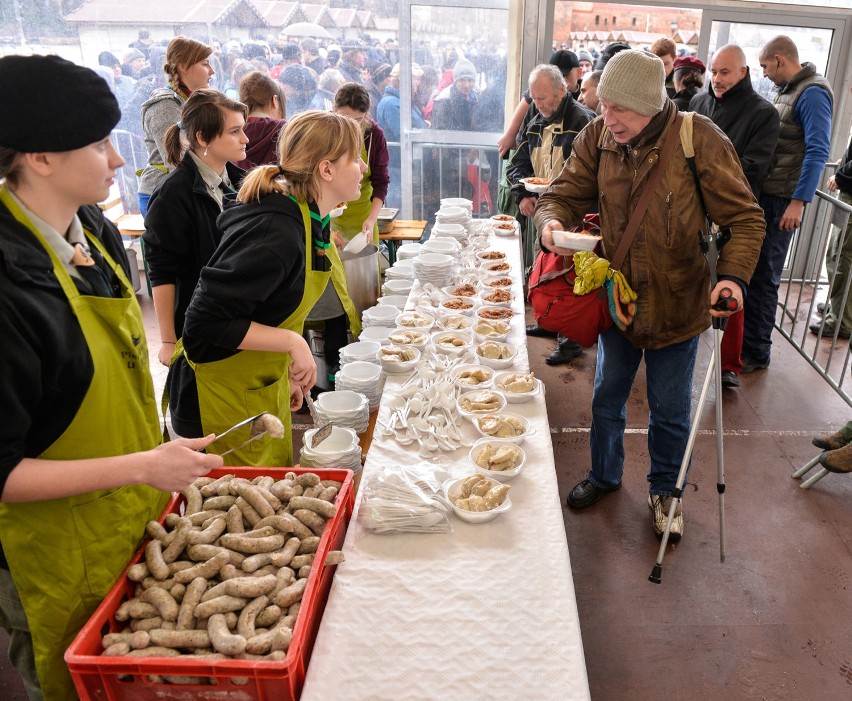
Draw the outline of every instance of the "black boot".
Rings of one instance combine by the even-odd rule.
[[[556,332],[549,331],[537,325],[530,325],[526,327],[526,335],[536,337],[555,337],[557,336]]]
[[[582,354],[582,347],[574,341],[568,338],[560,338],[556,350],[547,357],[545,362],[549,365],[556,366],[569,363],[575,358]]]

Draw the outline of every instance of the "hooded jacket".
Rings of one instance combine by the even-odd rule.
[[[690,339],[710,326],[709,303],[710,283],[705,261],[700,251],[698,234],[705,225],[705,216],[679,139],[620,270],[638,296],[635,319],[624,334],[637,348],[660,348]],[[665,133],[677,114],[677,107],[669,100],[662,110],[630,144],[618,144],[600,119],[595,120],[574,139],[573,150],[562,171],[539,198],[534,219],[539,230],[550,220],[567,226],[582,225],[584,214],[599,209],[605,257],[612,257],[651,172],[658,159]],[[694,116],[692,141],[695,152],[695,162],[709,216],[721,227],[731,227],[732,238],[722,250],[717,267],[719,277],[733,277],[748,283],[757,262],[765,231],[764,216],[749,188],[729,140],[708,118]]]
[[[184,101],[178,93],[170,87],[155,89],[148,100],[143,103],[141,110],[142,125],[144,132],[144,141],[148,156],[148,161],[140,176],[138,193],[151,195],[172,168],[165,163],[164,139],[167,128],[180,120]]]
[[[520,179],[531,177],[553,178],[560,172],[571,151],[572,145],[577,134],[590,122],[595,118],[595,113],[575,101],[571,95],[566,93],[558,108],[551,117],[546,118],[538,111],[521,135],[519,144],[507,169],[507,178],[516,202],[531,196]]]
[[[701,92],[694,96],[689,104],[689,110],[709,118],[722,130],[731,141],[738,156],[744,173],[755,196],[760,196],[762,184],[771,166],[780,130],[780,121],[777,110],[771,103],[754,91],[748,68],[745,77],[719,97],[715,93],[711,82],[706,92]]]
[[[266,117],[249,117],[244,129],[245,134],[250,139],[246,152],[246,158],[235,163],[236,165],[246,171],[258,165],[273,164],[278,162],[277,147],[279,134],[286,124],[286,120]]]

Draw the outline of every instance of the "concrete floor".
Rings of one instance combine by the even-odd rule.
[[[789,474],[816,454],[809,437],[843,426],[852,412],[782,337],[777,336],[771,369],[743,377],[740,389],[724,391],[726,480],[727,559],[720,564],[713,392],[704,411],[685,500],[685,536],[679,545],[668,547],[660,586],[647,581],[658,552],[647,505],[647,407],[642,370],[628,402],[627,464],[622,488],[588,510],[564,512],[592,698],[596,701],[677,699],[801,701],[852,699],[852,478],[831,474],[807,492]],[[548,409],[561,499],[587,474],[591,392],[595,362],[594,347],[567,367],[551,368],[542,361],[555,342],[531,337],[529,341],[532,369],[546,381]],[[20,683],[5,657],[0,662],[0,700],[25,701]],[[704,334],[696,375],[699,385],[709,361],[711,336]],[[148,298],[140,295],[149,323],[149,338],[157,339]],[[0,646],[5,650],[7,638],[0,630]]]

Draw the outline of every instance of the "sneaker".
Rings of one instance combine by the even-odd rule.
[[[732,388],[740,386],[740,381],[735,372],[729,370],[722,372],[721,380],[721,384],[723,388]]]
[[[765,369],[769,367],[769,361],[763,362],[757,361],[743,356],[742,361],[742,366],[740,374],[748,374],[760,369]]]
[[[835,450],[824,451],[820,456],[820,462],[828,471],[836,473],[848,473],[852,472],[852,442],[840,448]]]
[[[666,525],[671,502],[674,497],[669,496],[649,495],[648,504],[652,512],[653,526],[654,531],[658,538],[661,538],[665,530]],[[682,502],[678,501],[669,534],[669,542],[675,543],[679,541],[682,537],[684,529],[684,523],[682,506]]]

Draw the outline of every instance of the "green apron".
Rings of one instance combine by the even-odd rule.
[[[347,242],[362,231],[363,224],[372,209],[373,189],[370,179],[369,156],[364,143],[362,142],[361,159],[369,165],[361,180],[361,193],[359,198],[353,202],[349,202],[341,215],[331,220],[331,227],[332,231],[338,232]],[[373,229],[373,243],[379,245],[379,233],[377,222]]]
[[[291,358],[289,354],[265,351],[241,350],[232,356],[218,361],[203,363],[194,363],[187,357],[188,364],[195,370],[201,421],[204,434],[221,433],[238,421],[265,411],[277,416],[285,426],[285,436],[279,440],[266,436],[224,457],[225,464],[231,466],[292,466],[292,444],[289,369]],[[332,273],[312,270],[313,243],[310,218],[311,214],[306,203],[298,202],[304,221],[306,262],[304,292],[298,308],[278,326],[302,335],[305,318],[323,292]],[[245,431],[236,431],[215,443],[215,451],[220,454],[242,443],[249,437]]]
[[[119,576],[140,543],[146,522],[159,516],[169,495],[150,486],[129,486],[39,502],[0,504],[0,538],[16,588],[22,601],[32,636],[37,673],[44,697],[50,701],[78,698],[63,658],[65,650]],[[26,226],[50,254],[55,274],[80,325],[94,364],[94,375],[79,410],[67,429],[39,458],[50,460],[68,460],[115,456],[154,448],[162,440],[142,318],[132,287],[122,269],[109,256],[100,241],[86,232],[89,242],[100,251],[121,282],[122,298],[105,298],[80,294],[58,257],[3,186],[0,190],[0,199],[20,223]]]

